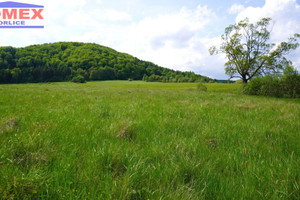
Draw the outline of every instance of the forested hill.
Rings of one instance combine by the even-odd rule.
[[[22,48],[6,47],[0,47],[0,83],[13,83],[36,82],[46,82],[69,81],[77,77],[83,78],[86,80],[125,80],[129,79],[151,81],[174,82],[193,82],[198,80],[207,81],[212,80],[207,77],[201,76],[191,72],[184,72],[176,71],[161,67],[149,62],[143,61],[124,53],[120,53],[110,48],[92,43],[66,42],[59,42],[50,44],[34,45]]]

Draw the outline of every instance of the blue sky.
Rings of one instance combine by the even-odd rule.
[[[247,17],[253,22],[263,17],[271,17],[274,22],[271,41],[276,42],[284,41],[295,32],[300,33],[300,0],[181,0],[153,0],[149,1],[141,0],[53,0],[49,1],[33,0],[17,0],[17,2],[36,4],[46,6],[43,12],[45,29],[37,30],[13,30],[4,29],[0,30],[0,46],[9,46],[21,47],[33,44],[38,44],[62,41],[74,41],[98,43],[132,55],[141,59],[153,62],[161,66],[178,70],[191,71],[214,78],[227,79],[224,70],[225,59],[223,55],[211,56],[207,53],[209,47],[220,43],[220,36],[224,31],[225,27]],[[300,49],[292,53],[289,57],[300,70]]]

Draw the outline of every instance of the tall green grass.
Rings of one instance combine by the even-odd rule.
[[[198,91],[196,83],[173,84],[118,81],[90,82],[85,84],[65,83],[6,85],[0,85],[0,199],[184,199],[299,199],[300,170],[300,99],[291,100],[240,95],[238,91],[240,86],[236,84],[205,84],[207,92]]]

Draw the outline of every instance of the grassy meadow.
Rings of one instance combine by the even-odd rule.
[[[271,98],[241,95],[239,92],[240,84],[206,84],[207,92],[197,90],[197,83],[149,83],[138,81],[106,81],[104,82],[89,82],[85,84],[63,83],[0,85],[0,199],[168,199],[172,200],[211,199],[300,199],[300,99]]]

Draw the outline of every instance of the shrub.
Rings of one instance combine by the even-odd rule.
[[[297,98],[300,97],[300,76],[297,71],[297,70],[293,68],[294,67],[288,65],[285,69],[284,71],[284,75],[282,78],[282,88],[284,92],[284,96],[287,97]]]
[[[268,75],[264,77],[257,77],[252,80],[248,83],[244,85],[244,93],[246,94],[255,95],[270,96],[277,97],[281,97],[282,95],[282,86],[280,80],[281,79],[277,76]]]
[[[77,83],[85,83],[86,82],[84,77],[81,75],[76,75],[78,76],[74,76],[71,81]]]
[[[290,66],[287,66],[284,71],[284,75],[268,75],[264,77],[257,77],[251,80],[251,81],[244,85],[243,89],[243,93],[251,95],[273,96],[274,97],[285,97],[296,98],[300,97],[300,76],[297,71],[297,70]]]
[[[259,92],[261,87],[262,81],[262,77],[256,77],[246,84],[244,84],[243,89],[243,93],[251,95],[259,95]]]
[[[258,95],[267,96],[279,97],[283,96],[282,93],[282,86],[280,80],[281,79],[277,76],[273,76],[269,75],[264,77],[260,80],[262,80],[260,89]]]
[[[200,82],[197,84],[197,90],[200,91],[206,92],[207,91],[207,87]]]

